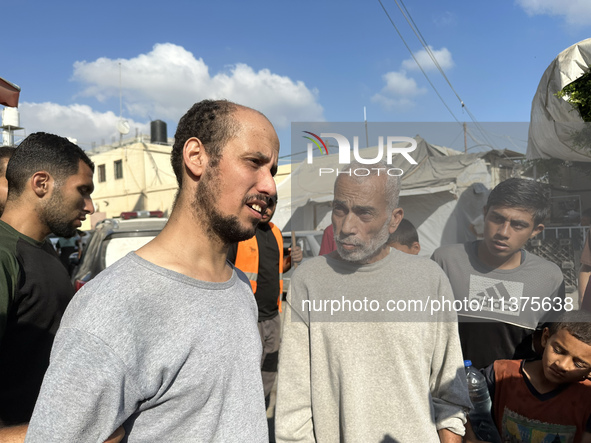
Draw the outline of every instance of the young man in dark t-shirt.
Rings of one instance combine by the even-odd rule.
[[[531,180],[512,178],[501,183],[492,190],[484,210],[484,239],[462,244],[443,246],[434,252],[432,258],[441,266],[451,282],[456,300],[462,301],[462,309],[458,314],[460,339],[465,360],[469,358],[478,369],[487,366],[496,360],[528,358],[535,355],[532,338],[539,323],[548,320],[548,314],[565,309],[565,290],[562,272],[558,266],[524,250],[525,243],[544,230],[543,222],[549,212],[549,204],[542,185]]]
[[[52,232],[60,236],[73,236],[87,215],[95,212],[90,195],[93,190],[93,163],[81,149],[63,137],[44,133],[35,133],[28,136],[14,153],[7,167],[8,195],[5,209],[0,222],[0,441],[9,441],[13,438],[23,437],[49,363],[50,352],[62,315],[74,292],[67,273],[50,243],[45,241],[46,236]]]
[[[6,170],[8,162],[15,150],[15,148],[10,146],[1,146],[0,149],[0,217],[4,210],[6,204],[8,189],[8,184],[6,178]]]

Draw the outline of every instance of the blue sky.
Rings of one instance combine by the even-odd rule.
[[[369,121],[424,122],[450,122],[452,136],[429,135],[428,142],[464,147],[459,121],[472,121],[449,86],[430,62],[422,65],[455,117],[449,113],[418,68],[377,0],[351,1],[194,1],[45,2],[21,0],[12,3],[8,23],[3,23],[0,76],[21,86],[20,116],[27,133],[42,130],[76,138],[84,149],[117,136],[115,125],[119,117],[119,62],[122,75],[123,117],[130,121],[133,135],[135,128],[147,134],[151,118],[167,121],[169,137],[173,135],[178,119],[195,102],[205,98],[225,98],[262,110],[276,126],[281,139],[283,156],[290,154],[290,123],[294,121],[362,121],[364,105]],[[404,5],[439,61],[452,85],[478,122],[529,122],[531,102],[544,70],[559,52],[591,35],[591,3],[587,0],[563,0],[465,1],[405,0]],[[394,0],[381,0],[418,60],[424,60],[425,51],[404,19]],[[495,141],[495,147],[525,148],[526,134],[513,134],[511,142]],[[485,142],[481,134],[474,133],[467,146]],[[503,129],[494,129],[502,137]]]

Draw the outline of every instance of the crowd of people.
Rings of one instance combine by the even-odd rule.
[[[170,159],[179,187],[167,225],[156,238],[106,269],[74,295],[67,268],[46,239],[49,234],[73,239],[85,218],[94,212],[92,200],[94,164],[84,151],[65,138],[45,133],[32,133],[16,148],[0,149],[0,353],[0,442],[267,442],[274,437],[279,442],[444,442],[479,441],[466,415],[472,407],[464,369],[465,358],[484,373],[492,400],[491,414],[503,442],[591,442],[591,313],[578,309],[566,293],[561,268],[525,250],[525,243],[543,231],[550,205],[541,184],[516,177],[500,183],[490,192],[474,242],[439,247],[430,258],[421,256],[418,232],[399,205],[400,178],[378,172],[388,167],[383,161],[369,167],[356,162],[347,165],[335,180],[331,224],[325,231],[320,256],[303,261],[300,247],[284,248],[281,231],[271,222],[277,203],[275,181],[280,142],[270,122],[261,112],[224,100],[205,100],[194,105],[179,121]],[[275,428],[269,436],[266,412],[272,387],[276,386]],[[283,274],[295,266],[286,301],[282,304]],[[588,277],[591,264],[584,256],[581,274]],[[59,246],[69,256],[71,244],[65,242]],[[374,172],[357,176],[357,167]]]

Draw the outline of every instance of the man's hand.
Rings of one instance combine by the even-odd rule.
[[[303,253],[300,247],[296,245],[292,248],[288,248],[289,254],[284,256],[283,261],[283,273],[287,272],[293,267],[295,268],[302,261],[303,257]]]
[[[303,252],[301,248],[301,247],[296,245],[292,248],[289,248],[291,259],[293,264],[298,264],[302,261],[303,257]]]
[[[0,429],[0,442],[5,443],[20,443],[24,442],[26,433],[28,428],[27,424],[23,425],[8,427]]]
[[[0,443],[20,443],[24,442],[26,433],[29,425],[21,425],[19,426],[9,427],[0,429]],[[118,443],[122,440],[125,435],[124,428],[121,426],[115,430],[104,443]]]
[[[464,437],[462,441],[465,443],[488,443],[479,439],[474,432],[470,421],[468,417],[465,427],[466,431]],[[445,440],[441,440],[442,442]]]
[[[125,431],[123,427],[121,426],[115,430],[104,443],[118,443],[122,440],[125,435]]]

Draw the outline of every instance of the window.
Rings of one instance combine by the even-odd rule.
[[[98,166],[98,179],[99,183],[105,182],[106,180],[106,165],[103,164]]]
[[[114,173],[115,179],[122,179],[123,177],[123,171],[122,164],[122,160],[117,160],[115,161],[114,162]]]

